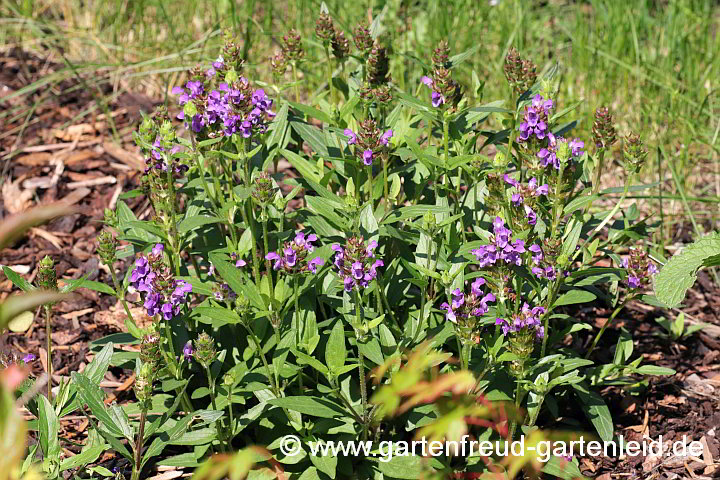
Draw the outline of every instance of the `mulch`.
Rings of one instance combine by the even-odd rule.
[[[9,266],[32,282],[36,274],[38,261],[47,254],[56,261],[59,278],[72,279],[87,275],[93,280],[110,283],[109,271],[98,263],[95,253],[95,238],[101,229],[104,209],[114,207],[121,192],[137,188],[144,163],[130,135],[142,112],[151,112],[157,101],[135,93],[111,91],[109,85],[94,91],[78,87],[78,80],[69,80],[27,95],[4,100],[7,96],[62,67],[46,58],[15,49],[0,53],[0,107],[14,113],[0,119],[0,170],[4,179],[0,196],[0,219],[35,205],[61,201],[77,207],[76,213],[31,230],[23,240],[0,253],[0,264]],[[622,433],[627,440],[641,439],[643,435],[672,442],[685,437],[704,443],[704,455],[696,459],[672,455],[660,457],[582,458],[580,464],[583,474],[605,480],[612,478],[720,478],[720,317],[720,291],[703,275],[697,287],[690,292],[684,311],[695,320],[715,325],[689,338],[672,343],[657,334],[661,331],[654,318],[672,313],[637,304],[630,307],[607,333],[597,352],[601,360],[611,361],[619,326],[631,331],[635,340],[635,355],[643,355],[645,362],[675,369],[677,374],[671,377],[652,377],[629,388],[609,387],[602,392],[612,411],[617,433]],[[123,310],[108,296],[81,288],[71,301],[62,302],[54,308],[53,333],[53,370],[55,381],[83,368],[92,357],[89,342],[123,330]],[[39,318],[26,333],[8,333],[0,337],[0,352],[18,355],[31,351],[41,358],[32,365],[36,376],[47,370],[44,361],[45,330]],[[111,398],[120,401],[132,400],[131,371],[111,367],[102,385]],[[62,435],[82,443],[87,421],[77,416],[64,423]],[[600,305],[593,305],[582,312],[587,322],[601,324],[611,313]],[[127,201],[139,219],[149,214],[149,203],[141,196]],[[113,99],[107,106],[117,134],[95,101],[99,94]],[[0,273],[0,301],[13,291],[12,283]],[[108,466],[116,464],[110,453],[100,459]],[[71,446],[66,454],[78,453],[79,449]],[[82,114],[90,107],[95,107],[91,114]],[[117,267],[127,269],[129,261]],[[38,102],[31,116],[26,115]]]

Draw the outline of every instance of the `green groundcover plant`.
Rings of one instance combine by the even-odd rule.
[[[630,300],[655,301],[644,293],[657,269],[644,248],[653,226],[633,207],[620,209],[647,154],[640,137],[629,132],[621,139],[626,178],[621,197],[610,204],[598,185],[608,152],[618,138],[608,109],[597,109],[592,139],[573,138],[571,114],[578,104],[560,105],[556,100],[557,76],[554,70],[540,76],[532,62],[511,49],[504,64],[509,97],[484,103],[482,82],[474,74],[472,87],[458,85],[452,72],[475,51],[451,55],[445,43],[415,61],[417,72],[405,72],[412,91],[399,90],[390,76],[390,49],[373,25],[360,25],[351,32],[339,30],[325,9],[317,20],[316,39],[303,39],[292,30],[283,38],[281,51],[270,59],[274,76],[270,82],[244,77],[241,47],[230,36],[216,61],[190,71],[187,83],[172,90],[181,108],[177,121],[163,109],[144,119],[134,135],[147,160],[141,189],[125,193],[114,211],[106,211],[106,229],[98,239],[98,254],[112,274],[112,286],[81,280],[72,286],[92,288],[117,297],[126,310],[128,332],[95,343],[96,361],[55,395],[32,406],[38,413],[45,472],[53,478],[67,461],[59,458],[56,417],[79,411],[90,416],[91,432],[80,467],[96,459],[105,446],[127,460],[115,473],[96,467],[78,470],[78,478],[107,474],[143,479],[150,464],[196,468],[211,456],[259,445],[267,450],[242,450],[241,457],[219,456],[197,471],[198,478],[274,477],[295,478],[415,478],[503,472],[509,476],[532,466],[566,479],[579,475],[576,458],[554,455],[547,464],[470,455],[397,455],[383,462],[379,442],[429,438],[443,440],[517,438],[554,438],[538,429],[543,425],[577,432],[591,424],[600,440],[614,438],[612,417],[598,390],[607,385],[642,386],[642,375],[668,375],[674,372],[632,359],[632,333],[621,329],[610,364],[597,361],[601,336]],[[135,369],[135,403],[107,408],[98,383],[109,365]],[[325,52],[326,88],[308,102],[300,103],[298,69],[309,46]],[[371,453],[313,455],[311,445],[354,440],[374,442]],[[595,301],[612,308],[612,314],[599,331],[576,316],[580,305]],[[151,218],[140,221],[122,200],[145,194],[154,208]],[[283,453],[280,443],[291,434],[301,446],[295,456]],[[153,322],[142,329],[130,306],[141,306]],[[118,259],[134,258],[124,277],[116,269]],[[219,467],[218,458],[235,459],[236,467]],[[123,344],[139,345],[139,352],[116,349]],[[248,471],[253,461],[266,468]]]

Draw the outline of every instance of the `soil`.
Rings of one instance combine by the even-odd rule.
[[[74,81],[39,89],[34,93],[5,100],[11,94],[62,67],[48,60],[19,50],[0,52],[0,106],[14,113],[2,119],[3,127],[0,131],[0,167],[4,178],[0,200],[0,219],[35,205],[63,201],[77,208],[76,213],[32,230],[23,240],[0,252],[0,264],[9,266],[31,281],[36,277],[38,260],[49,254],[56,262],[59,279],[74,279],[88,274],[90,279],[111,284],[109,270],[97,263],[95,238],[101,229],[104,208],[113,208],[121,192],[137,188],[144,162],[133,143],[131,133],[142,111],[151,112],[157,101],[134,93],[111,91],[109,86],[92,90]],[[631,305],[607,333],[597,350],[597,359],[611,361],[620,326],[632,331],[635,342],[634,355],[643,355],[646,363],[672,368],[678,373],[672,377],[655,376],[631,388],[610,387],[601,393],[611,409],[617,434],[622,432],[627,441],[640,439],[645,435],[672,443],[684,437],[703,443],[703,455],[693,458],[667,454],[659,458],[641,456],[620,458],[581,458],[581,473],[604,480],[612,478],[719,478],[720,472],[720,347],[719,290],[703,275],[688,297],[684,311],[694,321],[713,325],[688,338],[673,342],[659,335],[662,330],[654,319],[677,314],[639,304]],[[61,302],[54,309],[53,332],[53,374],[55,383],[70,372],[82,370],[92,357],[90,343],[107,335],[124,331],[122,309],[108,296],[81,288],[71,301]],[[31,365],[35,376],[47,371],[44,359],[45,329],[37,311],[36,320],[26,333],[7,333],[0,338],[0,350],[6,354],[21,356],[30,351],[40,358]],[[131,371],[111,367],[102,385],[112,401],[133,400]],[[63,420],[63,436],[82,443],[88,421],[79,416]],[[602,322],[612,313],[599,305],[591,305],[582,312],[589,322]],[[143,196],[125,200],[139,218],[149,215],[149,205]],[[0,273],[0,301],[14,290],[11,282]],[[110,452],[99,459],[108,469],[119,464]],[[95,99],[101,96],[110,100],[105,111],[110,112],[111,124]],[[128,260],[115,266],[124,273],[130,264]],[[67,456],[80,450],[71,446],[66,452]],[[36,101],[40,105],[28,116]],[[82,113],[92,107],[91,115]]]

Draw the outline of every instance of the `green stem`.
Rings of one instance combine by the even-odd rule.
[[[598,333],[595,337],[591,345],[584,358],[588,359],[597,345],[600,339],[609,325],[612,323],[615,318],[620,312],[635,296],[630,296],[619,306],[614,310],[607,322],[603,325]]]
[[[135,323],[127,302],[125,299],[124,291],[122,288],[112,265],[108,265],[111,273],[111,276],[116,293],[116,297],[120,300],[123,306],[127,316],[131,323],[135,324]]]
[[[274,289],[272,273],[271,262],[265,257],[269,252],[269,240],[267,220],[267,213],[265,210],[262,215],[263,242],[264,246],[264,253],[266,272],[269,284],[270,299],[274,298]]]
[[[134,450],[134,459],[131,480],[139,480],[140,478],[142,459],[142,452],[144,440],[144,435],[147,412],[145,408],[141,408],[139,423],[139,427]]]
[[[327,79],[330,95],[329,95],[331,102],[335,103],[335,95],[333,86],[332,81],[332,63],[328,45],[325,45],[325,50],[327,62]]]
[[[243,322],[243,325],[250,335],[251,339],[252,339],[259,356],[266,370],[269,382],[273,382],[272,388],[276,396],[280,397],[279,381],[277,375],[273,375],[273,372],[270,367],[263,350],[261,344],[260,340],[257,335],[251,327]]]
[[[211,403],[213,410],[218,411],[216,397],[215,382],[213,378],[208,364],[205,368],[210,390]],[[218,434],[218,438],[220,445],[220,447],[223,452],[227,452],[226,440],[224,431],[224,427],[219,418],[215,423]]]
[[[364,366],[364,356],[360,347],[361,340],[356,335],[356,340],[358,348],[358,353],[359,363],[358,368],[361,397],[362,436],[363,440],[367,440],[367,401],[366,380]],[[356,326],[356,330],[361,327],[363,323],[362,312],[362,298],[358,289],[356,287],[355,292]]]
[[[541,353],[540,357],[543,358],[545,355],[547,345],[547,341],[549,334],[549,317],[556,297],[559,291],[560,287],[562,283],[562,277],[561,272],[557,272],[558,277],[552,286],[548,299],[546,311],[544,315],[543,321],[544,333],[542,341]]]
[[[299,95],[299,87],[297,73],[297,62],[293,60],[292,65],[293,78],[295,97],[295,102],[298,103],[300,102]]]
[[[595,173],[592,186],[591,195],[596,195],[599,191],[600,179],[603,167],[604,161],[605,149],[601,148],[598,152],[597,157],[597,164],[595,168]],[[592,202],[588,202],[586,207],[584,213],[588,213]]]
[[[370,204],[373,211],[374,211],[373,201],[372,180],[373,180],[372,175],[372,163],[371,165],[367,165],[367,187],[368,201]]]
[[[50,305],[46,305],[44,306],[46,321],[46,346],[48,378],[47,385],[47,395],[48,401],[52,402],[52,342],[51,335],[52,331],[51,318],[52,318]]]
[[[385,208],[389,210],[390,201],[389,196],[388,173],[388,163],[389,159],[383,159],[383,168],[384,190],[384,200]]]

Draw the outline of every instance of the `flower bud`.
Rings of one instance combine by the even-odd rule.
[[[282,52],[287,60],[294,61],[300,61],[304,56],[304,52],[300,35],[293,28],[283,38],[283,43]]]
[[[109,230],[105,229],[97,236],[97,253],[102,263],[112,268],[112,266],[116,259],[116,254],[118,243],[117,239],[115,239]]]
[[[275,55],[270,58],[270,62],[272,71],[274,75],[279,77],[285,74],[286,70],[287,70],[288,60],[285,54],[281,51]]]
[[[209,368],[215,359],[216,355],[216,351],[213,339],[206,333],[201,332],[195,342],[196,349],[194,353],[194,357],[196,361],[205,368]]]
[[[252,193],[253,198],[262,206],[268,205],[273,199],[277,190],[274,186],[271,178],[267,172],[261,172],[256,178]]]
[[[142,363],[136,373],[134,389],[137,399],[140,404],[141,408],[146,410],[150,408],[151,404],[152,390],[152,384],[154,380],[154,367],[150,364]]]
[[[506,168],[509,162],[506,156],[503,152],[498,151],[495,156],[493,160],[493,166],[499,169],[503,169]]]
[[[616,142],[617,138],[615,129],[613,125],[613,120],[612,115],[607,107],[598,107],[594,115],[595,119],[592,127],[593,141],[598,149],[602,148],[606,149]]]
[[[317,37],[321,39],[325,45],[330,43],[334,36],[334,27],[332,19],[329,14],[322,12],[316,21],[315,32]]]
[[[339,60],[346,58],[350,54],[350,49],[349,42],[345,35],[343,31],[338,29],[334,29],[334,34],[332,38],[331,45],[332,51],[334,56]]]
[[[389,68],[389,59],[387,49],[376,43],[370,51],[367,62],[367,77],[369,82],[374,85],[386,84],[390,81]]]
[[[111,227],[115,228],[117,226],[118,222],[117,216],[115,212],[115,211],[112,210],[107,208],[104,211],[104,216],[103,223],[108,226]]]
[[[142,337],[141,341],[139,358],[145,364],[151,365],[154,371],[157,369],[161,362],[160,342],[160,338],[154,330]]]
[[[432,58],[434,65],[438,68],[448,68],[449,56],[449,48],[447,40],[442,40],[434,51]]]
[[[237,381],[237,375],[235,370],[229,370],[223,377],[223,381],[222,381],[224,388],[225,386],[228,390],[234,386]]]
[[[535,83],[537,77],[536,68],[532,61],[521,58],[515,48],[511,48],[506,57],[503,69],[508,83],[517,95],[521,94],[530,89]]]
[[[354,43],[356,47],[363,55],[367,55],[373,46],[374,42],[367,24],[362,23],[356,27],[353,33],[353,37]]]
[[[633,133],[630,133],[624,140],[623,151],[625,160],[632,172],[637,173],[640,171],[646,160],[648,153],[640,136]]]
[[[58,287],[56,272],[52,258],[46,255],[38,264],[39,269],[36,280],[36,285],[40,288],[48,290],[57,291]]]
[[[235,298],[235,311],[240,317],[243,321],[252,319],[252,310],[251,305],[249,300],[246,296],[242,295]]]
[[[564,142],[560,141],[562,142],[557,142],[556,155],[557,159],[561,164],[566,162],[570,159],[572,151],[568,142]]]
[[[430,232],[434,232],[436,227],[436,218],[434,214],[430,211],[428,211],[424,214],[423,219],[423,228],[426,230]]]

